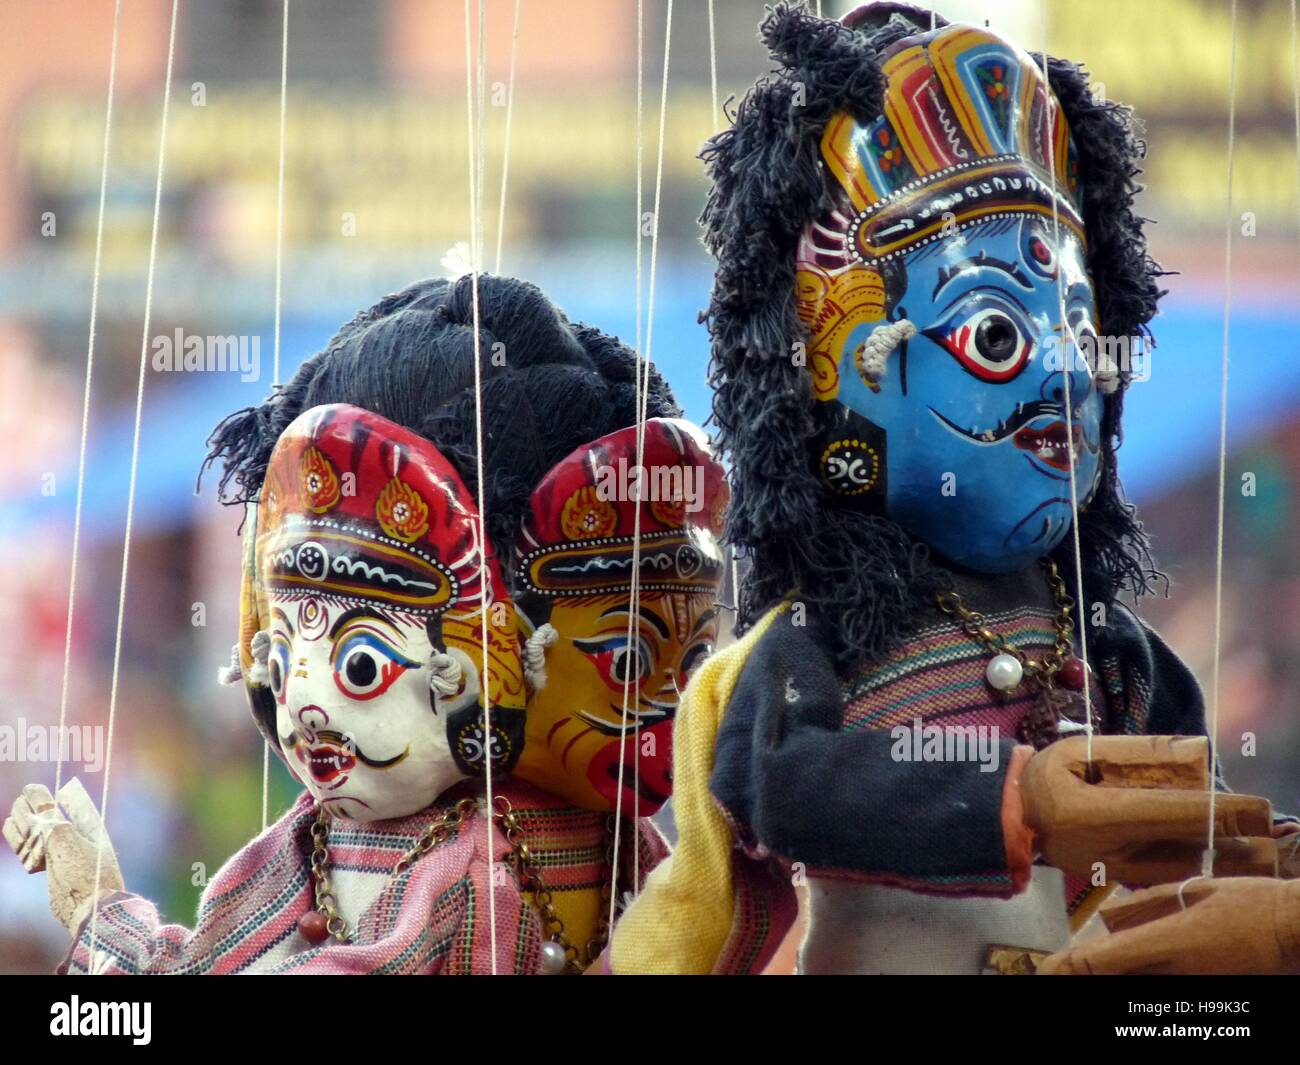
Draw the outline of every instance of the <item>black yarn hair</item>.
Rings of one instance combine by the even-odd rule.
[[[302,412],[320,404],[348,403],[376,413],[431,440],[452,464],[475,499],[478,491],[472,278],[421,280],[358,314],[263,403],[228,415],[213,431],[201,473],[218,460],[224,466],[217,492],[224,503],[235,505],[258,498],[274,446],[285,428]],[[554,465],[582,444],[635,423],[637,358],[630,348],[594,327],[570,322],[537,286],[518,278],[479,275],[479,345],[487,531],[501,559],[508,559],[533,489]],[[651,366],[646,397],[647,417],[678,417],[682,412],[663,377]]]
[[[712,183],[701,219],[705,244],[717,260],[715,284],[704,320],[712,338],[710,376],[719,449],[731,460],[732,497],[727,538],[750,559],[738,617],[742,630],[791,592],[830,623],[825,629],[838,667],[879,659],[903,641],[920,608],[952,580],[943,563],[893,521],[842,508],[824,490],[808,457],[808,442],[816,430],[813,395],[807,373],[790,355],[807,333],[796,315],[795,254],[801,227],[831,207],[820,159],[820,138],[832,115],[846,110],[863,124],[881,115],[886,84],[879,55],[892,44],[931,28],[932,13],[904,3],[876,3],[859,9],[842,24],[810,15],[804,3],[781,2],[770,8],[759,33],[777,66],[740,100],[731,126],[711,139],[701,153]],[[1157,311],[1161,270],[1147,252],[1143,222],[1134,207],[1144,146],[1129,108],[1093,100],[1085,72],[1074,63],[1048,58],[1048,77],[1073,134],[1079,156],[1089,259],[1103,335],[1150,338],[1147,324]],[[1113,604],[1121,593],[1148,594],[1158,579],[1146,534],[1119,486],[1115,453],[1119,443],[1123,388],[1104,399],[1101,479],[1095,497],[1078,518],[1086,601]],[[1071,537],[1052,554],[1071,588],[1076,580]]]

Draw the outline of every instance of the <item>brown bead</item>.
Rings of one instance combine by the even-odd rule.
[[[323,942],[329,935],[327,917],[316,910],[312,910],[301,916],[298,922],[298,931],[310,944],[317,945]]]
[[[1076,656],[1071,656],[1061,665],[1058,675],[1059,680],[1064,687],[1070,690],[1077,691],[1083,691],[1088,675],[1088,669],[1083,660]]]

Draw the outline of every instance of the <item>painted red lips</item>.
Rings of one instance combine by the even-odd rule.
[[[1072,465],[1072,455],[1078,455],[1083,443],[1083,428],[1076,422],[1072,425],[1073,447],[1069,446],[1070,435],[1065,422],[1058,420],[1040,428],[1025,425],[1013,435],[1014,446],[1030,453],[1043,464],[1062,471],[1069,471]]]
[[[321,745],[311,749],[308,755],[308,768],[315,780],[322,783],[328,783],[349,772],[355,767],[356,758],[344,749],[328,745]]]

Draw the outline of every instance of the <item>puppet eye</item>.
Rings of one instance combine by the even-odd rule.
[[[359,632],[343,639],[336,647],[333,663],[334,684],[346,695],[356,700],[369,700],[385,693],[406,670],[417,667],[419,663],[407,658],[372,632]]]
[[[1028,254],[1026,259],[1031,268],[1045,277],[1054,277],[1056,269],[1056,255],[1048,244],[1039,235],[1034,235],[1029,238],[1027,245]]]
[[[273,694],[277,701],[283,701],[286,688],[290,650],[287,640],[282,636],[277,635],[273,638],[267,661],[267,668],[269,683]]]
[[[682,679],[683,685],[687,682],[694,671],[713,651],[712,641],[700,641],[687,648],[681,659],[679,670]]]
[[[624,635],[600,640],[575,640],[574,645],[594,662],[607,686],[620,690],[627,681],[637,686],[651,674],[654,663],[652,650],[644,639],[637,638],[635,653]]]
[[[1033,347],[1029,330],[1014,312],[1001,306],[983,306],[971,311],[964,309],[940,326],[924,333],[948,351],[969,372],[981,380],[997,383],[1008,381],[1018,375],[1026,365]]]

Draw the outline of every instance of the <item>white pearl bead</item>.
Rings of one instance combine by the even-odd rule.
[[[1023,667],[1020,661],[1014,656],[1004,652],[993,657],[988,664],[986,671],[986,677],[990,685],[997,690],[1004,691],[1014,688],[1021,682],[1023,675]]]
[[[559,943],[552,941],[547,941],[542,945],[541,952],[544,972],[549,975],[555,975],[563,973],[567,965],[567,956],[565,948]]]

